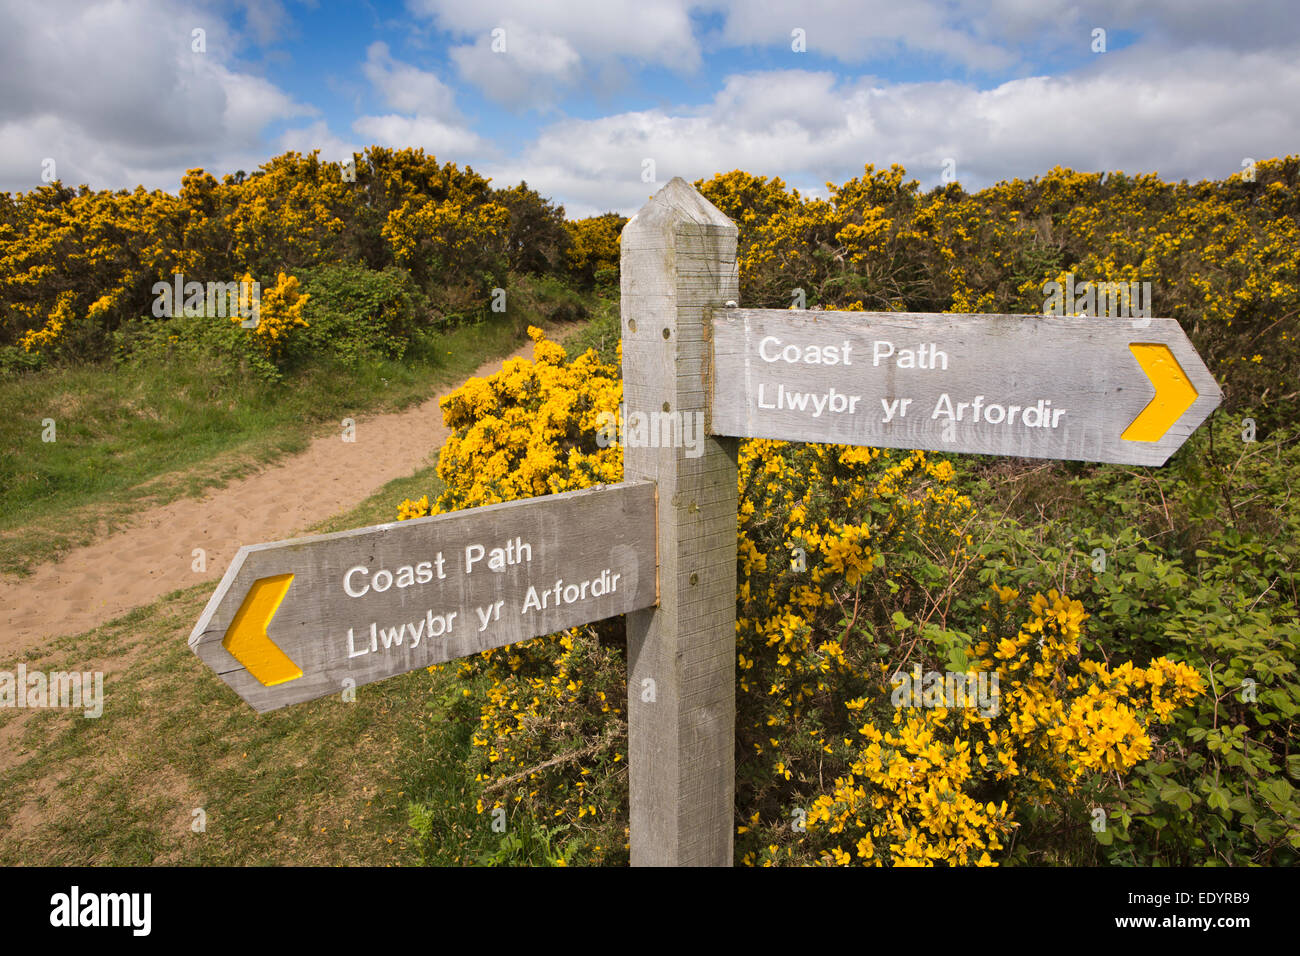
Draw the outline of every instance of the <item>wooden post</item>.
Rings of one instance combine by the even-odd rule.
[[[707,436],[710,310],[737,298],[736,226],[685,181],[675,177],[624,226],[621,244],[621,293],[625,481],[651,480],[657,484],[659,605],[627,616],[631,865],[730,866],[733,857],[737,488],[736,439]]]

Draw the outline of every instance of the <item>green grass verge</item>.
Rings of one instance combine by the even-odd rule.
[[[254,865],[258,864],[399,865],[433,862],[456,865],[490,858],[502,841],[476,809],[477,790],[464,771],[472,727],[449,719],[452,704],[463,693],[447,673],[415,672],[358,688],[353,703],[336,696],[258,716],[188,649],[187,638],[213,588],[207,584],[177,592],[86,634],[58,640],[26,658],[28,670],[104,670],[104,707],[98,719],[73,710],[0,710],[0,865]],[[431,467],[391,482],[356,507],[319,524],[313,531],[336,531],[393,520],[401,498],[438,493],[441,487]]]
[[[604,294],[593,303],[591,320],[580,330],[565,340],[566,355],[573,360],[588,349],[594,349],[603,363],[617,366],[619,362],[618,347],[621,337],[620,303],[617,294]]]
[[[525,318],[507,316],[428,337],[416,356],[400,362],[374,359],[347,370],[325,365],[310,368],[275,386],[249,382],[223,384],[200,368],[159,369],[104,366],[55,369],[0,381],[0,444],[7,452],[0,460],[0,571],[18,575],[121,524],[131,514],[242,476],[281,456],[306,448],[315,425],[352,415],[400,409],[428,398],[433,390],[468,376],[486,360],[509,352],[524,340]],[[53,419],[54,441],[42,441],[46,419]]]
[[[423,858],[409,820],[411,802],[442,807],[466,821],[458,831],[439,834],[452,863],[463,857],[455,848],[491,829],[476,813],[461,773],[469,732],[445,723],[438,688],[450,678],[418,671],[357,689],[354,703],[336,696],[258,716],[188,649],[187,637],[212,588],[205,586],[184,590],[76,639],[66,639],[27,663],[29,670],[104,669],[103,716],[88,719],[79,710],[0,710],[0,738],[6,741],[0,776],[0,865],[89,865],[410,864]]]

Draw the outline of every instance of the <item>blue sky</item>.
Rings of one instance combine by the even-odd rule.
[[[927,188],[939,184],[947,166],[968,189],[1062,165],[1084,170],[1156,171],[1168,178],[1223,178],[1245,161],[1300,151],[1300,21],[1290,0],[1226,3],[1207,0],[902,0],[835,3],[824,0],[633,0],[311,3],[294,0],[4,3],[0,5],[0,190],[21,191],[39,186],[52,161],[58,179],[103,188],[176,188],[186,168],[202,167],[217,175],[254,168],[285,149],[316,150],[334,160],[372,144],[421,147],[438,158],[472,166],[502,186],[525,180],[577,216],[613,209],[628,213],[674,174],[693,179],[736,168],[781,178],[809,193],[860,174],[864,165],[900,162]],[[641,179],[647,159],[654,162],[654,184]]]

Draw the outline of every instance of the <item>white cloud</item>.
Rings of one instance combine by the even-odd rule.
[[[411,8],[431,17],[441,29],[463,36],[489,35],[493,29],[511,23],[534,34],[565,38],[584,59],[598,60],[619,55],[672,68],[691,69],[699,65],[702,54],[689,17],[693,4],[670,0],[573,0],[561,4],[539,3],[534,0],[507,0],[491,3],[465,3],[461,0],[414,0]]]
[[[475,133],[461,126],[445,123],[432,117],[418,116],[412,117],[389,114],[380,116],[362,116],[354,122],[353,128],[367,143],[395,148],[418,147],[439,158],[463,163],[466,155],[482,153],[490,149],[490,145]]]
[[[396,148],[421,147],[435,156],[463,161],[466,154],[480,154],[491,151],[491,145],[468,127],[455,105],[453,90],[433,73],[395,59],[383,42],[370,44],[362,71],[394,112],[382,115],[362,115],[352,123],[352,130],[365,139],[366,143]]]
[[[479,89],[490,99],[513,109],[545,108],[564,92],[575,88],[582,78],[581,57],[565,38],[546,33],[537,33],[510,20],[501,28],[505,33],[495,40],[486,33],[473,43],[452,48],[450,55],[462,79]],[[493,50],[493,42],[505,44],[503,49]]]
[[[802,29],[807,51],[852,64],[907,51],[920,51],[940,55],[963,65],[999,69],[1009,66],[1018,58],[1014,50],[985,36],[981,25],[989,22],[987,16],[973,19],[951,4],[924,0],[873,0],[848,6],[835,0],[735,0],[721,4],[725,18],[720,40],[725,46],[752,46],[791,49],[793,29]]]
[[[1226,6],[1221,0],[826,0],[579,0],[556,5],[527,0],[467,3],[462,0],[409,0],[409,8],[454,36],[470,40],[450,51],[462,78],[507,107],[522,109],[552,105],[579,88],[601,90],[614,63],[660,66],[687,74],[700,69],[704,50],[763,50],[792,57],[790,66],[801,66],[791,48],[791,30],[804,30],[808,52],[846,64],[868,66],[884,57],[900,61],[917,54],[982,75],[1005,74],[1059,54],[1088,55],[1093,28],[1105,28],[1113,45],[1126,33],[1184,44],[1251,50],[1287,48],[1300,41],[1300,17],[1295,17],[1294,0],[1251,0]],[[508,53],[491,53],[490,33],[505,27]]]
[[[292,97],[282,92],[272,83],[260,77],[233,72],[214,62],[202,79],[206,80],[209,76],[217,81],[225,97],[221,113],[222,127],[237,136],[240,141],[251,145],[260,141],[262,131],[270,121],[295,117],[316,111],[297,105]]]
[[[1004,178],[1036,176],[1058,164],[1091,171],[1159,172],[1164,179],[1221,178],[1239,170],[1241,159],[1286,155],[1300,140],[1300,117],[1292,106],[1300,86],[1300,61],[1287,52],[1240,53],[1201,48],[1174,51],[1134,47],[1099,59],[1088,70],[1066,75],[1017,79],[986,91],[954,81],[888,85],[870,79],[840,80],[828,72],[777,71],[730,76],[712,102],[703,108],[637,111],[591,120],[565,120],[547,125],[515,162],[488,167],[499,183],[526,178],[533,187],[563,203],[572,217],[614,209],[630,214],[674,174],[692,180],[737,168],[782,178],[803,190],[860,175],[865,164],[902,163],[925,189],[939,184],[945,158],[953,158],[961,184],[973,190]],[[655,159],[657,184],[642,183],[639,176],[644,158]]]
[[[377,41],[368,47],[363,71],[366,77],[383,96],[387,106],[398,112],[440,118],[446,120],[459,120],[452,89],[433,73],[399,61],[392,57],[386,44]]]
[[[217,172],[266,161],[263,133],[268,124],[315,113],[268,81],[233,67],[229,51],[237,46],[234,34],[220,18],[205,8],[145,0],[136,3],[87,5],[54,1],[43,6],[8,4],[0,30],[0,143],[0,189],[27,190],[40,186],[40,162],[46,156],[56,159],[57,175],[66,183],[116,188],[141,183],[150,188],[176,188],[185,169],[200,165]],[[192,29],[205,29],[207,52],[192,51]]]
[[[702,62],[701,49],[690,19],[691,5],[673,0],[578,0],[561,4],[544,4],[529,0],[509,0],[493,3],[465,3],[460,0],[414,0],[409,4],[416,13],[429,17],[438,28],[469,41],[453,48],[450,55],[462,77],[492,99],[512,109],[546,108],[573,89],[599,89],[621,73],[613,67],[624,61],[685,71],[697,70]],[[504,30],[505,52],[492,51],[493,30]]]
[[[1300,40],[1300,18],[1295,15],[1294,0],[1249,0],[1229,5],[1219,0],[927,0],[868,0],[847,4],[839,0],[713,0],[700,5],[719,11],[724,19],[718,42],[728,46],[754,46],[790,50],[792,28],[805,29],[807,50],[849,64],[867,64],[879,57],[921,53],[978,73],[996,72],[1062,52],[1087,53],[1093,28],[1105,29],[1112,44],[1117,34],[1134,33],[1160,41],[1246,50],[1288,47]]]
[[[308,154],[314,150],[319,150],[320,159],[327,162],[342,162],[355,153],[362,153],[370,143],[352,140],[346,140],[335,135],[322,119],[307,126],[285,130],[277,139],[274,152],[278,155],[288,151],[296,151],[303,154]]]

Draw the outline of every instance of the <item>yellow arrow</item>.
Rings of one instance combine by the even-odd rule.
[[[1195,401],[1199,395],[1168,347],[1161,344],[1134,344],[1128,346],[1155,388],[1155,396],[1120,436],[1124,440],[1150,442],[1159,441]]]
[[[272,686],[294,680],[302,676],[304,672],[267,636],[267,629],[294,578],[292,572],[258,579],[253,583],[225,635],[222,646],[234,657],[264,686]]]

